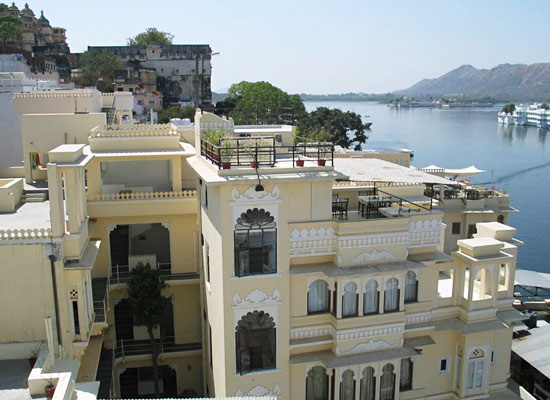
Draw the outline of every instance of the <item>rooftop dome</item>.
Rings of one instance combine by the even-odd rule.
[[[34,17],[34,13],[29,7],[28,3],[25,3],[25,6],[23,10],[21,10],[21,15],[25,15],[32,16]]]
[[[44,13],[42,9],[41,13],[41,17],[40,15],[39,21],[41,26],[50,26],[49,20],[44,16]]]
[[[7,9],[10,11],[19,11],[18,7],[16,6],[14,2],[12,2],[12,5]]]

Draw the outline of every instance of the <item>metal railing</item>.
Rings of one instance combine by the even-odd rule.
[[[332,167],[334,164],[334,145],[331,143],[302,143],[291,146],[275,146],[275,137],[265,136],[260,137],[222,138],[219,144],[212,143],[204,139],[201,139],[201,155],[210,161],[220,169],[228,169],[234,166],[247,166],[254,168],[261,166],[265,166],[274,167],[277,161],[283,161],[292,162],[292,167],[303,167],[305,162],[315,162],[317,166],[325,166],[328,161]]]
[[[133,356],[152,354],[152,344],[149,339],[140,340],[132,339],[121,339],[116,341],[116,346],[114,350],[114,357],[115,359]],[[155,340],[159,354],[201,350],[202,348],[202,343],[176,343],[176,337],[166,337],[161,339],[159,338]]]
[[[98,299],[93,300],[93,308],[95,316],[93,322],[97,324],[103,324],[107,322],[107,314],[109,307],[109,280],[105,278],[105,291],[101,300],[96,300]],[[96,284],[102,284],[97,281],[101,281],[101,278],[97,278],[92,281],[92,285]]]
[[[216,107],[213,111],[216,115],[221,116],[231,117],[240,125],[249,125],[251,124],[258,125],[286,124],[293,125],[296,123],[296,117],[297,111],[292,107],[285,107],[275,106],[273,107],[250,107],[237,109],[229,107],[226,108]]]
[[[169,281],[185,279],[199,279],[199,274],[195,272],[177,273],[172,272],[172,263],[158,263],[152,267],[159,270],[160,279],[164,281]],[[111,275],[109,279],[109,285],[126,284],[131,280],[132,272],[129,265],[111,265]]]

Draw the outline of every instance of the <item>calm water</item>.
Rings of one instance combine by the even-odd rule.
[[[512,206],[519,209],[520,213],[511,213],[509,223],[517,229],[516,237],[526,243],[519,250],[518,268],[550,272],[550,260],[546,258],[550,228],[550,180],[550,132],[536,128],[511,126],[507,127],[497,124],[497,113],[501,107],[489,108],[448,110],[434,109],[394,109],[386,106],[351,102],[305,102],[308,111],[323,106],[358,112],[367,121],[373,122],[365,148],[391,150],[406,148],[414,151],[413,165],[423,167],[433,164],[447,168],[460,168],[472,165],[489,172],[475,176],[474,183],[484,183],[510,192]]]

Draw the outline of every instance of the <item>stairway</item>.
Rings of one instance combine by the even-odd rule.
[[[117,342],[121,339],[133,339],[133,317],[130,305],[127,299],[123,299],[114,307],[115,318],[115,322],[116,338]]]
[[[105,310],[103,306],[103,301],[105,298],[107,287],[107,278],[93,278],[92,281],[92,290],[93,304],[95,316],[95,323],[105,323],[106,319]]]
[[[107,125],[109,125],[113,124],[114,118],[115,109],[114,105],[110,107],[102,107],[100,111],[106,114],[106,121]]]
[[[47,200],[48,198],[48,194],[47,190],[34,190],[30,191],[28,190],[24,190],[21,199],[22,204],[23,203],[38,202],[43,202]]]
[[[102,349],[96,375],[96,381],[100,381],[100,385],[97,398],[100,399],[108,399],[110,398],[112,382],[112,370],[113,366],[112,364],[113,350]]]

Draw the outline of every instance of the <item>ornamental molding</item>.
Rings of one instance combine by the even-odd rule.
[[[398,323],[366,328],[360,328],[344,330],[337,330],[330,325],[321,325],[291,329],[291,339],[298,339],[320,337],[330,335],[336,341],[342,341],[355,340],[395,334],[400,334],[404,332],[404,323]]]
[[[361,343],[357,345],[350,350],[345,353],[348,354],[353,354],[367,352],[371,351],[385,349],[393,346],[391,344],[383,340],[371,340],[365,343]]]
[[[274,304],[280,302],[280,292],[276,288],[271,296],[263,291],[259,289],[255,289],[249,293],[245,298],[241,297],[239,293],[236,291],[233,297],[233,302],[235,306],[246,306],[257,305]]]
[[[387,251],[382,251],[378,252],[375,248],[372,252],[365,252],[361,253],[355,257],[352,261],[352,263],[361,263],[373,261],[392,260],[398,258]]]
[[[429,313],[420,313],[406,316],[405,319],[405,324],[409,324],[427,322],[431,320],[431,313],[427,312]]]
[[[280,190],[276,184],[271,192],[263,190],[259,192],[255,190],[255,186],[249,186],[242,194],[235,186],[231,192],[231,197],[234,203],[248,203],[269,202],[276,201],[280,199]]]
[[[237,389],[236,394],[237,397],[254,396],[277,396],[277,397],[281,395],[281,390],[279,384],[276,384],[271,391],[264,386],[258,385],[249,390],[246,394],[239,388]]]

